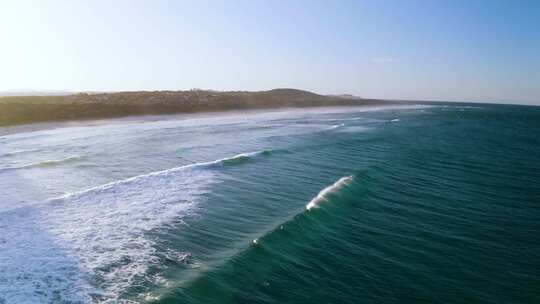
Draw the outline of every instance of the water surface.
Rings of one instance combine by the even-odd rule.
[[[448,303],[538,303],[540,299],[540,111],[537,107],[449,104],[445,105],[404,105],[381,107],[290,109],[262,112],[239,112],[123,119],[10,134],[0,138],[0,303],[117,303],[120,299],[144,303]]]

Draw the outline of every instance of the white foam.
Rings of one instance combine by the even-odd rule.
[[[327,128],[327,130],[334,130],[345,126],[346,125],[342,123],[342,124],[333,125]]]
[[[133,177],[123,180],[110,183],[96,187],[85,190],[81,192],[70,193],[58,198],[49,201],[54,201],[71,197],[84,195],[86,193],[102,192],[106,192],[113,188],[124,185],[125,184],[129,184],[142,179],[149,179],[155,176],[159,176],[166,177],[175,173],[194,169],[199,168],[209,167],[222,164],[228,161],[239,159],[253,157],[264,153],[270,150],[263,150],[259,151],[242,153],[233,156],[220,159],[208,162],[196,163],[174,168],[161,171],[154,172],[147,174]]]
[[[390,120],[390,122],[399,122],[400,120],[401,119],[396,119],[398,118]]]
[[[318,206],[321,202],[325,201],[328,194],[336,191],[353,180],[353,176],[346,176],[341,178],[333,184],[332,185],[325,188],[318,193],[317,196],[312,199],[306,206],[306,210],[310,210],[313,208]]]
[[[257,151],[209,162],[194,164],[139,176],[70,194],[27,207],[10,210],[2,213],[0,223],[0,303],[47,303],[59,300],[69,302],[91,302],[96,300],[96,295],[101,300],[115,302],[128,287],[149,278],[145,276],[150,266],[157,262],[155,239],[149,234],[159,228],[165,228],[170,224],[193,212],[202,196],[216,180],[216,172],[208,169],[230,160],[258,155],[266,151]],[[181,256],[188,253],[169,252],[169,256]]]

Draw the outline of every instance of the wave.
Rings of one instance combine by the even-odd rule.
[[[275,152],[275,150],[262,150],[260,151],[245,153],[238,154],[232,157],[218,160],[217,163],[213,163],[215,166],[215,164],[219,164],[230,165],[240,163],[249,160],[249,159],[260,155],[265,156],[271,155],[271,154]]]
[[[19,167],[21,168],[42,167],[54,166],[59,164],[64,163],[70,162],[82,159],[84,157],[76,155],[72,156],[61,159],[55,160],[47,160],[39,162],[33,163],[23,166]]]
[[[259,238],[252,239],[252,245],[257,245],[259,242],[259,240],[265,237],[272,232],[276,230],[282,230],[285,224],[290,221],[300,216],[304,213],[316,207],[323,201],[327,200],[328,196],[329,195],[338,191],[347,185],[351,183],[354,179],[354,175],[351,175],[342,177],[333,184],[325,188],[318,193],[305,207],[304,212],[300,212],[295,214],[280,224],[279,227],[268,231]]]
[[[107,191],[116,187],[139,182],[142,180],[149,179],[159,176],[166,177],[177,172],[200,168],[205,168],[223,165],[233,165],[242,163],[254,157],[261,155],[271,155],[276,150],[261,150],[259,151],[242,153],[229,157],[207,162],[195,163],[160,171],[153,172],[136,176],[122,180],[109,183],[77,192],[69,193],[57,198],[49,200],[50,201],[88,194],[89,193],[97,193]]]
[[[151,173],[149,174],[161,174],[167,171],[173,171],[178,170],[185,169],[189,167],[201,167],[219,165],[229,165],[237,163],[241,163],[255,156],[260,155],[270,155],[274,150],[262,150],[260,151],[245,153],[238,154],[234,156],[203,163],[198,163],[157,172]],[[79,160],[85,158],[81,156],[76,155],[56,160],[46,160],[22,165],[9,167],[0,168],[0,172],[7,171],[26,169],[35,168],[41,168],[50,167]],[[134,177],[127,180],[130,180],[138,177]],[[104,185],[100,187],[105,187],[109,185]]]
[[[346,125],[342,123],[342,124],[333,125],[326,129],[327,130],[334,130],[345,126]]]
[[[56,295],[61,295],[64,302],[101,302],[117,300],[124,291],[144,280],[160,284],[159,278],[152,277],[150,270],[155,265],[159,265],[162,253],[157,252],[155,233],[172,226],[181,225],[182,218],[196,212],[198,204],[214,183],[218,182],[214,168],[238,164],[258,156],[270,155],[274,150],[261,150],[237,155],[208,162],[197,163],[133,177],[65,195],[37,204],[3,212],[0,218],[0,225],[3,229],[0,239],[0,255],[5,263],[0,263],[0,271],[3,275],[0,285],[0,303],[3,297],[8,302],[51,302]],[[189,256],[188,252],[170,252],[166,256],[180,262]]]
[[[328,195],[340,189],[344,186],[351,182],[353,180],[353,176],[352,175],[350,176],[346,176],[341,178],[333,184],[332,185],[325,188],[318,193],[317,196],[312,199],[306,206],[306,210],[310,210],[315,207],[316,207],[322,202],[326,200]]]
[[[40,149],[23,149],[21,150],[17,150],[5,153],[0,155],[0,157],[3,157],[16,155],[23,154],[40,151]]]
[[[34,168],[55,166],[64,163],[66,163],[82,159],[84,157],[76,155],[72,156],[61,159],[55,160],[46,160],[27,164],[16,166],[0,168],[0,172],[4,171],[8,171]]]
[[[399,122],[400,120],[401,119],[396,119],[398,118],[390,120],[390,122]]]
[[[210,268],[214,269],[218,269],[225,263],[229,263],[232,259],[232,257],[239,257],[249,252],[254,248],[260,246],[266,246],[265,241],[280,231],[286,230],[288,225],[295,222],[304,220],[311,215],[307,212],[315,207],[322,201],[327,199],[329,195],[338,191],[354,180],[354,176],[350,175],[341,178],[333,184],[323,189],[307,204],[305,208],[281,220],[279,225],[274,225],[269,229],[259,232],[255,238],[249,238],[249,244],[245,247],[241,246],[231,251],[217,262],[212,263],[208,265],[200,270],[194,270],[197,271],[186,280],[179,281],[164,290],[159,290],[155,291],[156,298],[166,295],[169,288],[177,288],[181,286],[188,286],[194,284],[208,272]]]
[[[296,219],[307,211],[309,211],[314,208],[318,206],[323,201],[327,200],[328,196],[329,195],[338,191],[347,185],[351,183],[354,179],[354,175],[351,175],[342,177],[337,181],[333,184],[327,187],[322,190],[305,206],[305,211],[297,213],[293,215],[283,222],[276,228],[269,230],[260,237],[252,240],[252,245],[256,245],[259,244],[260,240],[264,238],[276,230],[280,230],[284,229],[284,225],[292,220]]]

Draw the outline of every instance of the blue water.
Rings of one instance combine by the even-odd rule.
[[[117,303],[122,300],[146,303],[540,303],[540,107],[464,104],[372,106],[213,113],[197,115],[158,116],[54,125],[40,131],[23,131],[0,136],[0,303]]]

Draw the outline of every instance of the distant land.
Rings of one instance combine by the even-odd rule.
[[[244,91],[224,91],[200,90],[196,89],[185,91],[145,91],[102,93],[72,93],[59,91],[39,92],[20,92],[6,96],[0,97],[0,126],[4,126],[40,122],[108,118],[128,116],[219,111],[229,110],[292,107],[339,106],[359,106],[388,104],[396,102],[371,99],[366,99],[351,95],[322,95],[302,90],[285,88],[254,92]]]

